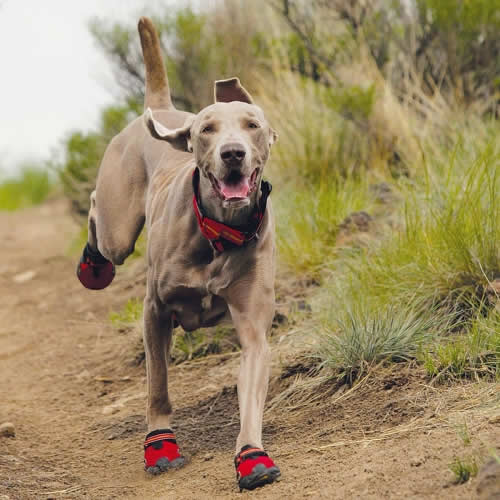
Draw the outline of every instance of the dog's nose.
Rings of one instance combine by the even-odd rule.
[[[234,164],[241,163],[245,157],[246,152],[242,144],[236,143],[229,143],[222,146],[220,150],[220,155],[225,164]]]

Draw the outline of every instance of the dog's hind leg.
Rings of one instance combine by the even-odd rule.
[[[99,170],[95,194],[95,203],[89,218],[89,244],[93,237],[92,230],[95,225],[95,234],[97,241],[97,248],[101,254],[116,265],[122,264],[128,255],[133,252],[135,243],[143,227],[145,219],[145,201],[147,185],[146,167],[140,151],[136,147],[137,134],[144,134],[143,130],[126,130],[112,140],[106,151]]]
[[[77,269],[77,276],[85,287],[92,289],[102,289],[110,284],[114,276],[114,264],[122,264],[127,256],[133,252],[136,241],[143,227],[145,219],[145,193],[147,186],[147,176],[144,161],[134,139],[136,134],[146,134],[142,129],[136,130],[131,126],[113,139],[106,151],[99,170],[96,190],[91,193],[88,223],[88,242],[85,248]]]
[[[183,465],[184,459],[179,452],[174,433],[170,428],[170,421],[172,409],[168,393],[168,359],[173,327],[173,319],[171,314],[162,314],[161,307],[155,300],[147,296],[144,302],[144,340],[147,380],[147,416],[148,432],[145,442],[145,467],[148,472],[155,474],[163,472],[169,468]]]

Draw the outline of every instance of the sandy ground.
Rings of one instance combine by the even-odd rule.
[[[12,421],[17,429],[15,438],[0,438],[0,499],[96,498],[182,499],[205,498],[397,498],[476,499],[477,478],[457,487],[447,466],[454,458],[487,453],[488,448],[500,445],[499,386],[494,383],[468,383],[433,387],[418,368],[402,364],[386,370],[350,391],[341,390],[318,399],[316,403],[282,406],[266,413],[264,433],[266,448],[282,470],[282,481],[253,492],[238,493],[234,475],[233,448],[239,425],[235,384],[239,354],[216,355],[172,367],[170,383],[175,411],[174,424],[182,450],[189,460],[185,468],[157,477],[148,477],[143,470],[145,387],[144,365],[135,363],[133,339],[111,326],[108,312],[119,309],[129,297],[143,295],[143,283],[129,270],[120,270],[114,284],[102,292],[86,291],[75,278],[75,259],[67,256],[66,250],[77,229],[62,201],[53,201],[43,206],[12,214],[0,214],[0,422]],[[280,378],[287,357],[287,334],[273,337],[274,363],[269,400],[284,390],[294,377]],[[461,437],[466,423],[471,444],[467,445]]]

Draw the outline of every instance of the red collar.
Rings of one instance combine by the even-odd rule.
[[[232,227],[210,218],[204,214],[199,193],[199,183],[200,173],[197,167],[193,173],[193,206],[200,230],[204,237],[209,240],[213,247],[220,252],[231,248],[244,246],[248,242],[257,237],[263,221],[266,209],[267,199],[272,189],[271,183],[265,181],[261,181],[261,190],[262,194],[253,213],[251,214],[249,222],[244,226]]]

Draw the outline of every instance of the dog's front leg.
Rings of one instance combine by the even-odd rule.
[[[159,304],[153,299],[146,297],[144,304],[144,340],[147,380],[147,416],[148,432],[161,428],[168,428],[170,424],[170,418],[172,410],[168,394],[168,355],[172,334],[172,316],[162,314]]]
[[[184,458],[180,455],[175,436],[170,426],[170,421],[172,409],[168,393],[168,357],[172,333],[172,315],[163,313],[160,305],[153,299],[147,296],[144,302],[144,339],[147,379],[147,416],[148,432],[145,442],[145,469],[152,474],[157,474],[165,471],[173,467],[178,467],[184,464]]]
[[[266,337],[266,333],[272,321],[272,312],[263,310],[243,313],[232,310],[232,316],[239,337],[242,350],[241,354],[240,367],[237,386],[240,414],[240,432],[237,439],[236,452],[246,445],[262,448],[262,423],[265,400],[267,395],[271,355]]]
[[[228,301],[229,309],[239,337],[242,349],[239,374],[237,387],[240,413],[240,432],[237,439],[235,465],[240,489],[252,489],[277,480],[280,476],[280,470],[263,449],[262,442],[262,426],[264,406],[267,394],[271,356],[265,333],[270,329],[274,313],[274,292],[271,286],[266,291],[258,287],[251,287],[245,286],[246,290],[231,294],[232,300]]]

